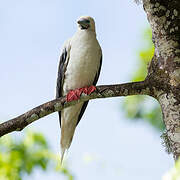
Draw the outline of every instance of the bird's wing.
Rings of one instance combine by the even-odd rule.
[[[85,101],[87,102],[84,102],[79,115],[78,117],[77,126],[80,121],[85,111],[89,101]],[[95,76],[93,83],[94,87],[95,86],[99,78],[100,73],[102,64],[102,55],[101,55],[99,67],[98,71]]]
[[[66,68],[69,60],[69,56],[70,52],[69,54],[70,48],[70,40],[68,40],[65,44],[61,54],[58,68],[57,82],[56,91],[56,98],[60,98],[62,95],[62,90],[64,81],[65,73]],[[59,119],[60,125],[61,127],[61,111],[59,111],[58,113],[59,115]]]
[[[100,73],[102,65],[102,55],[101,55],[99,67],[98,71],[95,76],[93,84],[95,86],[96,85],[99,78]]]

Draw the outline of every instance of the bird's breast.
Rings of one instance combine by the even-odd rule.
[[[65,72],[65,76],[63,88],[64,95],[70,90],[87,86],[92,85],[93,82],[96,74],[98,72],[100,61],[101,56],[101,52],[100,47],[96,39],[94,41],[92,40],[88,41],[82,40],[80,39],[73,43],[73,46],[71,46],[70,55],[69,61]]]

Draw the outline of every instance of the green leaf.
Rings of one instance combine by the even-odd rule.
[[[163,124],[161,112],[159,104],[154,100],[151,99],[144,96],[131,96],[126,98],[123,104],[123,107],[125,114],[126,117],[132,120],[137,120],[146,122],[155,128],[159,131],[165,130],[164,129],[164,124]],[[151,60],[154,54],[154,48],[151,38],[152,40],[152,34],[150,28],[143,33],[143,38],[144,42],[143,45],[143,49],[139,51],[139,55],[137,69],[134,73],[132,79],[132,81],[140,81],[144,80],[147,74],[147,68],[148,64]]]
[[[40,133],[36,133],[31,131],[27,131],[23,137],[16,141],[11,138],[11,136],[7,135],[1,138],[0,141],[0,180],[19,180],[23,179],[23,175],[26,174],[31,175],[31,174],[35,168],[40,167],[43,171],[47,171],[49,166],[54,171],[59,163],[60,165],[60,161],[54,153],[52,153],[44,136]],[[60,171],[56,171],[63,174],[69,179],[73,179],[73,177],[69,171],[67,167],[65,168],[64,166],[64,169]]]

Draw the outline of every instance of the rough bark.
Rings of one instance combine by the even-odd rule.
[[[149,67],[149,71],[148,76],[154,84],[159,84],[159,88],[154,88],[154,96],[159,102],[161,106],[163,115],[163,119],[166,126],[168,141],[169,145],[176,160],[180,154],[180,26],[180,4],[179,0],[143,0],[143,6],[147,15],[147,17],[152,29],[152,38],[155,48],[155,53],[152,61]]]
[[[66,101],[66,97],[64,97],[50,101],[39,106],[17,117],[5,122],[1,124],[0,125],[0,137],[13,131],[19,131],[23,129],[28,125],[37,120],[54,112],[59,111],[60,111],[65,108],[76,104],[77,103],[97,98],[104,98],[122,96],[135,95],[139,94],[140,95],[150,95],[150,90],[148,81],[143,81],[139,82],[136,82],[123,84],[115,85],[110,85],[106,86],[106,85],[102,86],[98,86],[96,92],[95,92],[90,95],[88,95],[82,94],[79,100],[68,102]]]

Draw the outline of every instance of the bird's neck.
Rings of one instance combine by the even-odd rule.
[[[84,30],[78,29],[76,33],[79,35],[83,35],[84,36],[89,35],[87,36],[92,36],[96,37],[96,32],[93,30],[91,30],[87,29],[89,30]]]

